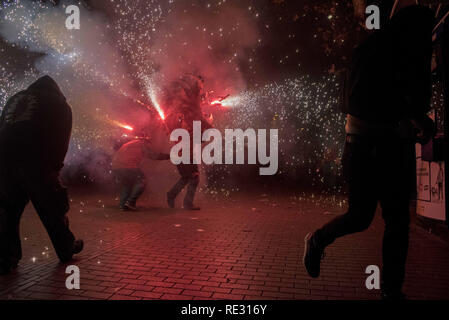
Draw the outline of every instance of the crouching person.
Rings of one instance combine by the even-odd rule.
[[[66,213],[70,210],[66,188],[61,185],[59,175],[68,148],[72,125],[72,116],[71,109],[55,81],[49,75],[40,78],[26,89],[14,95],[7,101],[0,118],[0,270],[0,274],[7,274],[17,267],[22,255],[19,227],[21,216],[27,203],[31,201],[47,231],[57,254],[61,262],[67,262],[71,260],[73,255],[79,253],[83,248],[83,240],[76,240],[69,228],[69,223]]]
[[[153,151],[150,141],[146,138],[138,138],[123,145],[115,154],[112,161],[112,169],[121,188],[119,208],[123,211],[136,210],[136,203],[138,199],[144,191],[146,186],[146,180],[144,174],[140,168],[141,164],[145,158],[156,160],[167,160],[170,158],[168,154],[159,153]]]

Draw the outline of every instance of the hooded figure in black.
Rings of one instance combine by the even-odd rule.
[[[325,248],[340,237],[367,229],[372,221],[379,202],[385,224],[383,240],[382,295],[383,299],[400,299],[404,297],[402,293],[409,239],[410,201],[414,191],[416,178],[414,146],[416,142],[426,143],[435,133],[433,121],[426,116],[430,108],[431,88],[432,31],[434,24],[433,11],[424,6],[416,6],[414,0],[402,0],[398,2],[397,13],[378,30],[372,33],[355,50],[346,76],[342,100],[342,111],[347,114],[346,129],[346,141],[343,156],[343,169],[348,187],[348,211],[332,220],[316,231],[307,235],[305,241],[304,265],[310,276],[318,277],[320,273],[320,264]],[[388,17],[391,10],[382,11]]]
[[[16,267],[22,256],[19,228],[20,218],[27,203],[31,201],[46,229],[50,237],[58,257],[63,262],[69,261],[73,254],[79,253],[83,246],[82,240],[75,240],[74,236],[70,230],[67,215],[69,206],[66,188],[61,185],[59,175],[69,144],[72,125],[72,116],[71,109],[55,81],[50,76],[45,76],[38,79],[25,90],[14,95],[7,101],[0,118],[0,274],[9,272]]]

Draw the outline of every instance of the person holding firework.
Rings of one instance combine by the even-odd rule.
[[[168,110],[168,114],[165,122],[167,130],[169,133],[176,129],[181,128],[189,132],[191,139],[193,138],[193,121],[201,121],[201,125],[202,132],[212,127],[210,123],[204,119],[201,106],[205,98],[203,87],[204,83],[203,77],[186,74],[171,83],[169,87],[165,89],[164,100]],[[180,178],[174,186],[167,192],[167,203],[170,208],[174,208],[176,198],[187,185],[187,191],[183,203],[183,208],[187,210],[200,210],[200,207],[194,205],[194,199],[197,188],[199,184],[200,176],[198,164],[193,164],[193,139],[190,144],[190,163],[181,163],[176,165],[180,176]]]
[[[149,139],[145,137],[146,138],[138,138],[124,144],[120,148],[113,157],[112,164],[112,169],[121,188],[119,208],[124,211],[136,210],[136,203],[138,199],[142,194],[146,187],[145,175],[140,168],[142,161],[147,158],[155,160],[167,160],[170,158],[168,154],[159,153],[154,151]]]

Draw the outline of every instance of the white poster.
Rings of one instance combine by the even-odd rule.
[[[430,182],[430,162],[420,160],[422,159],[418,157],[416,164],[417,174],[416,172],[417,180],[417,196],[418,194],[417,200],[425,201],[429,202],[431,201]]]
[[[421,160],[421,148],[417,146],[416,153],[418,157],[416,162],[417,174],[417,214],[430,218],[445,221],[445,207],[444,162],[430,162]]]

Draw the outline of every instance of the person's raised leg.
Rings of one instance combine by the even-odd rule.
[[[346,142],[343,157],[343,166],[344,172],[348,186],[348,209],[346,213],[335,218],[314,232],[306,235],[305,242],[305,247],[303,259],[304,266],[311,277],[318,277],[320,273],[320,265],[325,247],[334,242],[338,238],[350,234],[363,231],[368,228],[372,221],[377,207],[378,197],[376,188],[377,184],[376,169],[377,169],[375,144],[369,141],[365,142],[363,140],[355,142]]]

